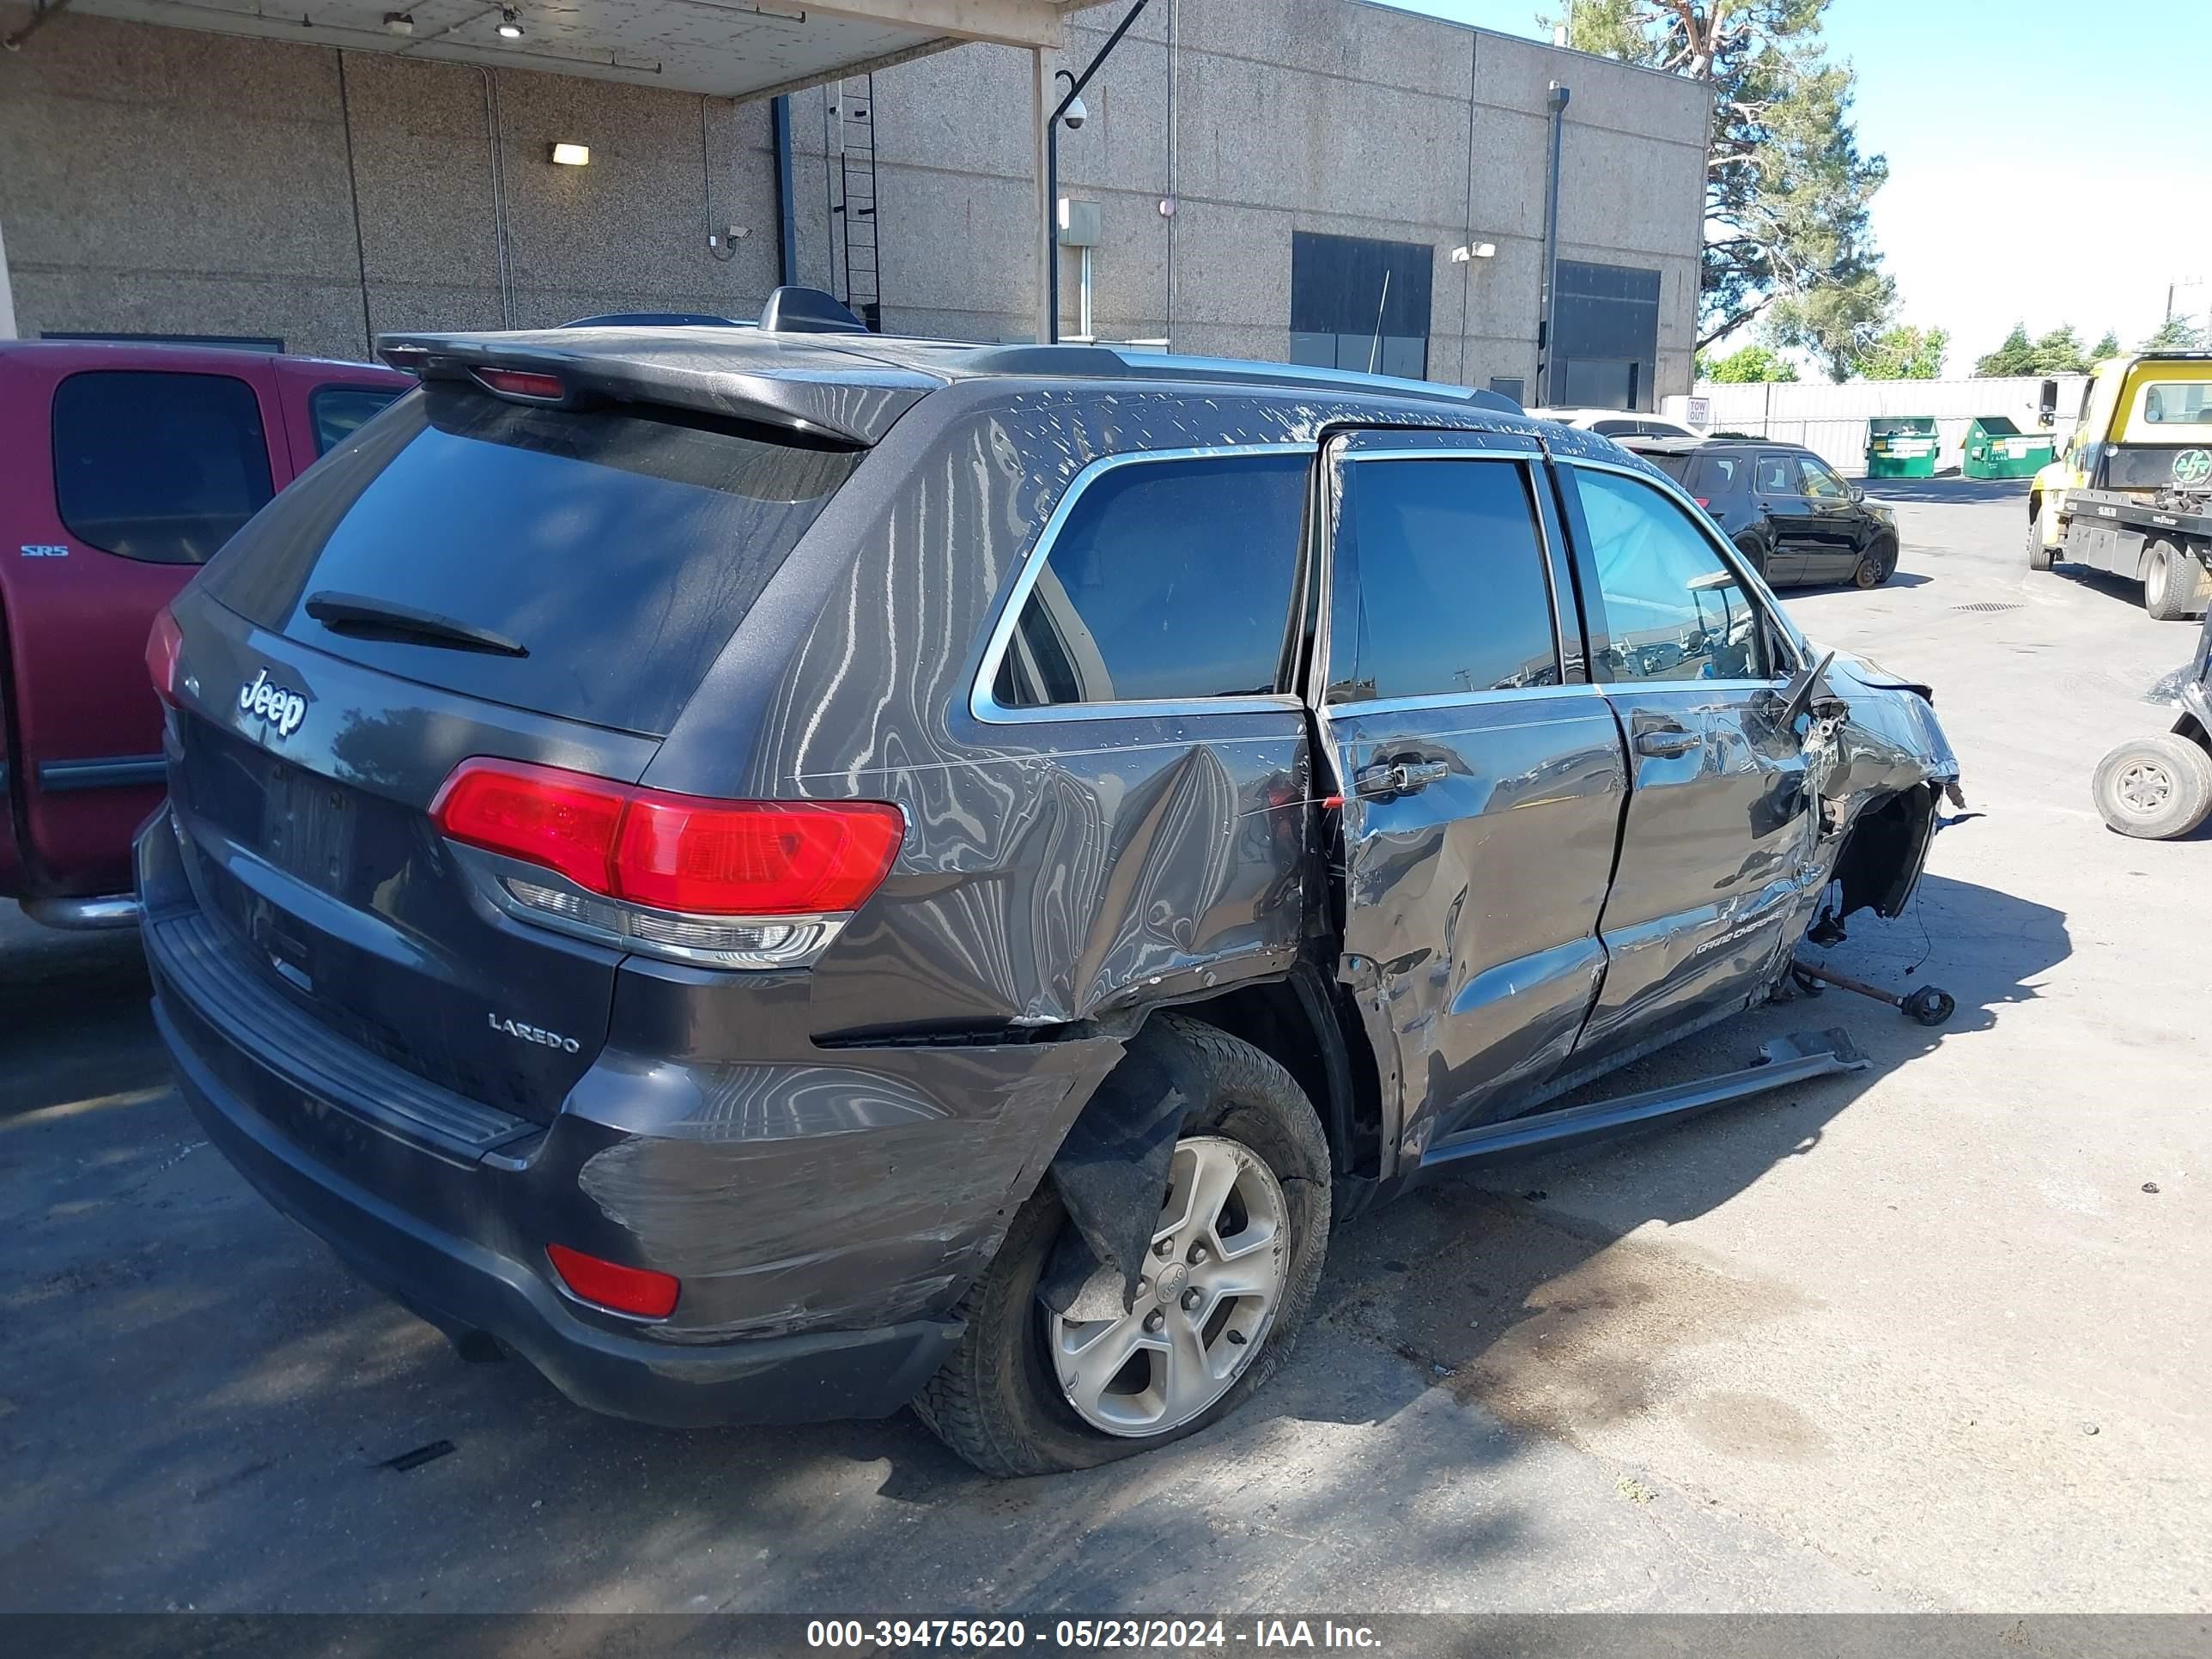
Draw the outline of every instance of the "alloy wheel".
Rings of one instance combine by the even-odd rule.
[[[1112,1317],[1084,1320],[1051,1314],[1048,1331],[1049,1356],[1066,1402],[1086,1423],[1110,1435],[1139,1437],[1166,1433],[1198,1418],[1229,1392],[1265,1342],[1282,1296],[1290,1243],[1287,1206],[1280,1183],[1264,1161],[1243,1144],[1224,1137],[1194,1136],[1179,1142],[1173,1155],[1169,1188],[1133,1309]],[[1120,1302],[1122,1279],[1113,1274],[1113,1300]]]

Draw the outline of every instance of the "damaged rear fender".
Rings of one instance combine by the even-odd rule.
[[[1290,978],[1242,987],[1222,998],[1153,1013],[1132,1037],[1119,1063],[1091,1094],[1050,1165],[1050,1177],[1072,1222],[1039,1285],[1039,1294],[1054,1311],[1065,1313],[1103,1265],[1118,1279],[1124,1311],[1133,1302],[1169,1182],[1173,1149],[1191,1116],[1206,1107],[1212,1087],[1191,1039],[1193,1027],[1206,1025],[1248,1042],[1288,1071],[1322,1121],[1334,1169],[1352,1166],[1373,1127],[1360,1102],[1373,1095],[1372,1077],[1364,1095],[1357,1069],[1366,1056],[1346,1043],[1324,981],[1303,964]]]

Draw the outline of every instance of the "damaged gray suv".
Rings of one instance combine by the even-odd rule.
[[[1314,1297],[1333,1221],[1455,1160],[1682,1110],[1707,1094],[1536,1111],[1594,1076],[1764,999],[1820,904],[1895,915],[1914,887],[1954,763],[1923,690],[1812,653],[1738,555],[1673,483],[1598,436],[1524,418],[1488,394],[1264,365],[820,332],[788,305],[757,331],[610,326],[533,334],[387,337],[383,355],[423,381],[255,517],[155,626],[149,664],[166,706],[170,801],[137,848],[159,1025],[207,1134],[264,1194],[474,1357],[519,1353],[584,1406],[672,1425],[918,1413],[963,1457],[1002,1476],[1092,1466],[1189,1434],[1238,1407],[1283,1361]]]

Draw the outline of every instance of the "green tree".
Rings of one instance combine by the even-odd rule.
[[[2030,372],[2046,375],[2087,373],[2093,365],[2071,325],[2063,325],[2041,337],[2034,345],[2034,362]]]
[[[1723,384],[1743,384],[1769,382],[1793,382],[1799,379],[1796,367],[1765,346],[1752,343],[1716,361],[1702,352],[1697,359],[1697,379]]]
[[[1977,360],[1973,372],[1975,378],[1997,378],[2025,375],[2034,372],[2035,346],[2028,336],[2024,322],[2015,324],[1999,347]]]
[[[1977,378],[2084,374],[2094,365],[2091,355],[2085,351],[2072,325],[2061,325],[2031,342],[2023,324],[2017,324],[1998,348],[1978,360],[1973,373]]]
[[[2108,329],[2087,354],[2092,363],[2121,355],[2122,349],[2115,331]]]
[[[2142,350],[2188,350],[2203,349],[2209,343],[2204,331],[2200,331],[2186,316],[2170,317],[2142,343]],[[2116,341],[2113,345],[2113,355],[2117,355],[2118,349]]]
[[[1850,115],[1854,71],[1826,58],[1820,21],[1828,0],[1573,0],[1560,23],[1574,47],[1705,82],[1713,90],[1713,127],[1709,143],[1698,345],[1711,344],[1788,300],[1801,305],[1790,327],[1827,359],[1839,338],[1870,339],[1894,297],[1869,231],[1868,204],[1888,173],[1883,157],[1860,153]]]
[[[1816,358],[1833,381],[1844,381],[1888,327],[1894,301],[1894,288],[1887,277],[1869,271],[1848,282],[1820,285],[1803,294],[1786,296],[1774,302],[1765,330],[1778,345],[1805,350]]]
[[[1925,329],[1901,325],[1885,329],[1852,365],[1854,374],[1866,380],[1936,380],[1942,378],[1949,336],[1940,327]]]

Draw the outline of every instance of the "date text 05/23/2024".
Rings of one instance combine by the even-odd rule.
[[[1161,1651],[1246,1649],[1262,1651],[1329,1649],[1372,1650],[1381,1647],[1380,1636],[1368,1625],[1324,1619],[1261,1618],[1235,1621],[1219,1618],[1166,1619],[1060,1619],[1032,1629],[1025,1620],[981,1619],[809,1620],[805,1644],[810,1649],[856,1650],[913,1649],[967,1650],[1014,1650],[1033,1645],[1051,1649]]]

